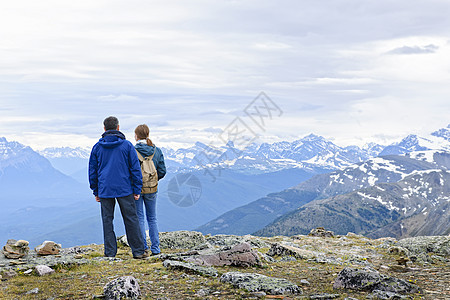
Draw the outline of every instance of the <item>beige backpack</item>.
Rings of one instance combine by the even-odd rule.
[[[143,180],[142,194],[145,194],[157,192],[158,181],[158,177],[156,169],[152,159],[154,155],[154,154],[146,158],[145,158],[137,151],[138,158],[140,162]]]

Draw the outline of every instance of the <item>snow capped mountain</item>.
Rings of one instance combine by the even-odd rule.
[[[270,194],[265,197],[226,213],[198,228],[202,233],[221,234],[250,234],[266,226],[276,219],[312,201],[331,198],[341,195],[351,193],[358,196],[357,192],[362,189],[377,188],[382,184],[395,183],[405,179],[423,170],[424,174],[430,170],[442,169],[450,166],[450,153],[442,152],[427,153],[426,160],[418,153],[414,154],[419,160],[410,157],[396,155],[372,158],[362,163],[355,164],[341,170],[337,170],[330,173],[317,175],[306,181],[289,189],[276,193]],[[305,233],[301,231],[296,231],[297,225],[278,225],[258,234],[294,234]],[[320,223],[321,218],[310,215],[301,215],[307,220],[316,220]],[[283,229],[274,229],[279,226]],[[309,231],[313,227],[307,227]],[[332,212],[328,213],[333,216]]]
[[[50,147],[38,152],[38,153],[47,158],[76,158],[89,159],[91,149],[89,148],[83,148],[79,147],[75,148],[65,147]]]
[[[76,197],[81,194],[80,189],[80,185],[74,180],[55,169],[48,160],[30,148],[17,142],[9,142],[4,138],[0,138],[0,201],[3,199],[10,199],[9,197],[20,194],[20,200],[15,203],[4,203],[3,206],[13,205],[38,198],[43,198],[43,195],[50,197],[57,197],[67,193]]]
[[[44,170],[50,167],[50,163],[45,159],[29,147],[17,142],[8,142],[6,138],[0,137],[0,170],[3,170],[9,167],[19,168],[23,165],[25,165],[33,171],[37,171]]]
[[[333,230],[336,234],[343,234],[349,232],[361,233],[375,238],[389,236],[400,238],[421,235],[438,235],[447,234],[450,230],[450,172],[440,169],[431,169],[427,170],[415,171],[398,182],[388,183],[381,183],[352,192],[325,199],[313,201],[285,215],[258,232],[260,235],[305,234],[312,228],[320,226]]]
[[[50,147],[38,152],[50,161],[53,167],[65,174],[70,176],[82,183],[87,183],[87,167],[91,149],[89,148],[83,148],[79,147],[75,148],[65,147]]]
[[[448,128],[443,128],[436,131],[431,134],[433,136],[437,137],[442,138],[450,142],[450,124],[446,127]]]
[[[406,155],[412,152],[435,150],[450,151],[450,125],[446,128],[439,129],[426,137],[421,137],[411,134],[404,138],[400,142],[385,146],[374,143],[367,144],[361,148],[357,146],[341,147],[323,137],[312,134],[291,142],[285,141],[259,144],[253,143],[244,149],[237,149],[231,140],[225,145],[218,147],[196,142],[192,147],[176,149],[162,147],[163,152],[168,170],[172,173],[194,171],[204,169],[228,169],[249,174],[270,172],[293,168],[309,170],[321,169],[332,170],[339,170],[360,162],[366,161],[374,157],[386,155]],[[39,153],[50,160],[54,167],[66,174],[76,176],[80,181],[85,181],[85,170],[90,151],[86,148],[76,148],[63,147],[45,149]]]
[[[378,155],[401,155],[412,152],[416,151],[433,150],[450,151],[450,131],[449,127],[438,130],[432,133],[426,137],[420,137],[413,134],[409,135],[397,143],[388,146]]]
[[[225,146],[219,147],[214,147],[198,142],[191,148],[174,150],[169,149],[165,149],[165,158],[169,160],[172,166],[177,167],[176,171],[193,169],[196,170],[204,168],[226,168],[244,172],[267,172],[276,171],[288,168],[300,168],[312,170],[318,168],[332,170],[339,169],[367,159],[379,153],[375,150],[383,147],[375,144],[366,150],[360,149],[358,146],[340,147],[328,140],[320,136],[311,134],[303,138],[290,142],[285,141],[279,142],[258,144],[254,143],[242,150],[235,148],[233,142],[228,142]]]

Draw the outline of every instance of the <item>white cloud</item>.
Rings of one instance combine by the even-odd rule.
[[[131,132],[135,125],[144,122],[155,124],[155,133],[161,132],[166,140],[193,142],[197,139],[209,139],[211,132],[201,130],[205,128],[224,128],[261,91],[265,91],[287,113],[265,134],[269,137],[301,136],[313,132],[348,143],[369,139],[374,135],[395,137],[403,134],[407,128],[430,131],[439,128],[438,115],[447,125],[450,108],[448,103],[450,72],[450,20],[447,15],[450,3],[443,1],[422,2],[417,0],[357,2],[349,0],[303,1],[208,1],[204,0],[184,1],[93,1],[20,0],[1,2],[0,37],[0,136],[7,133],[19,137],[29,131],[25,126],[32,123],[34,132],[53,141],[56,134],[61,141],[74,135],[88,137],[74,140],[81,143],[97,139],[103,118],[111,114],[118,116],[125,131]],[[387,115],[382,111],[383,105],[394,109]],[[39,145],[47,139],[41,138]]]

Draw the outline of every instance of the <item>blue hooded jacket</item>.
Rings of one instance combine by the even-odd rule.
[[[150,146],[145,143],[139,142],[135,145],[136,150],[145,158],[152,155],[154,152],[155,154],[152,159],[153,162],[157,171],[158,179],[158,180],[162,179],[165,175],[166,173],[166,169],[163,154],[159,147],[154,146]]]
[[[132,144],[126,140],[124,135],[120,131],[114,130],[108,130],[102,134],[102,138],[94,146],[91,152],[89,163],[89,183],[94,195],[103,198],[114,198],[127,196],[131,194],[140,194],[142,186],[142,177],[140,165],[136,152]]]

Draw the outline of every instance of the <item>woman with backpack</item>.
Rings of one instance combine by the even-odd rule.
[[[162,179],[166,173],[166,169],[163,155],[161,150],[153,144],[149,137],[149,127],[145,124],[137,126],[135,130],[135,138],[137,142],[135,146],[141,166],[142,175],[143,177],[143,186],[140,199],[136,201],[136,207],[145,247],[146,252],[148,252],[148,246],[146,241],[145,220],[146,218],[149,229],[149,235],[151,243],[151,248],[150,248],[152,255],[156,255],[160,253],[159,243],[159,234],[156,215],[156,204],[158,180]],[[145,215],[144,212],[144,206],[145,208]]]

